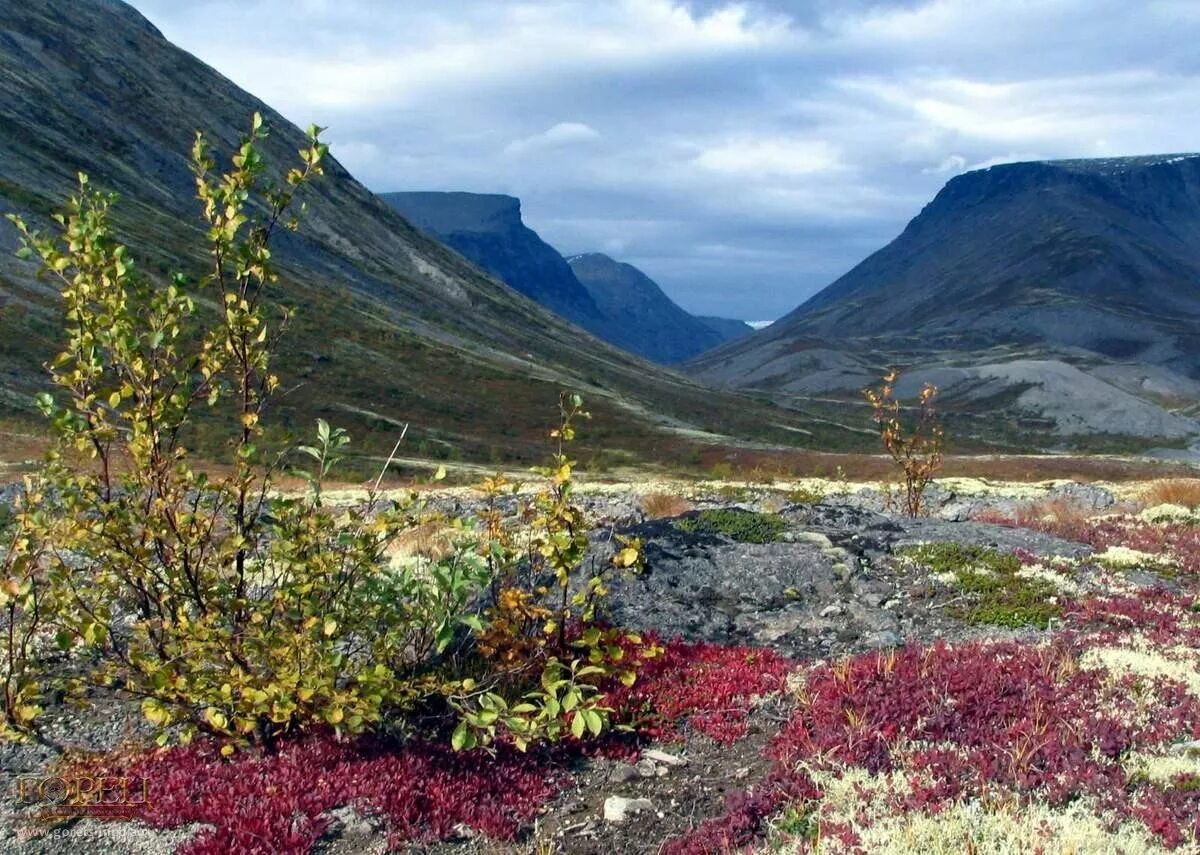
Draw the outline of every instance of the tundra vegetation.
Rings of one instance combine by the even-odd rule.
[[[561,393],[546,462],[530,490],[497,473],[477,485],[471,512],[449,514],[427,493],[382,489],[401,444],[373,472],[361,501],[342,502],[330,485],[352,448],[346,431],[319,420],[313,440],[296,444],[270,425],[279,386],[271,360],[292,316],[279,307],[286,286],[269,249],[276,231],[301,227],[304,193],[320,177],[327,152],[315,127],[297,165],[273,181],[260,151],[267,130],[258,116],[224,172],[201,135],[191,152],[208,262],[207,275],[152,284],[116,238],[108,214],[116,199],[81,182],[52,234],[40,234],[15,217],[25,249],[61,291],[67,334],[42,403],[55,442],[46,462],[0,515],[0,654],[5,682],[0,737],[45,740],[62,703],[114,698],[135,705],[159,748],[140,742],[108,753],[61,755],[55,774],[130,779],[154,793],[130,813],[151,828],[185,830],[184,852],[312,851],[336,827],[339,808],[365,813],[392,850],[483,834],[512,851],[571,851],[574,831],[591,829],[614,852],[653,841],[671,855],[767,849],[784,852],[1195,852],[1200,840],[1200,523],[1192,483],[1158,483],[1142,493],[1152,507],[1095,512],[1060,497],[1024,504],[1029,484],[964,523],[886,518],[853,503],[841,457],[818,462],[834,479],[776,490],[791,505],[774,514],[762,494],[775,485],[769,459],[735,460],[758,486],[712,485],[711,494],[646,493],[634,515],[652,522],[600,529],[584,513],[570,450],[587,413],[579,396]],[[754,607],[784,618],[764,647],[659,638],[605,623],[610,591],[667,574],[642,571],[647,553],[671,560],[768,562],[720,569],[750,589],[797,569],[811,576],[810,588],[766,592]],[[724,759],[693,766],[693,789],[618,833],[583,820],[566,792],[591,769],[635,758],[650,741]],[[893,373],[867,394],[888,457],[904,474],[906,516],[928,513],[926,489],[941,469],[943,436],[926,386],[913,422],[895,397]],[[862,614],[905,614],[912,637],[879,642],[846,633]],[[837,642],[809,661],[784,657],[778,637],[815,628]],[[194,440],[224,431],[224,466],[202,465]],[[644,753],[629,786],[656,787],[685,773],[662,766],[643,776]],[[714,611],[740,605],[738,584],[701,593]],[[836,580],[835,603],[817,595],[824,578]],[[729,478],[735,462],[720,460],[712,473]]]

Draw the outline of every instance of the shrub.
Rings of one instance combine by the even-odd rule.
[[[916,419],[910,426],[906,426],[901,418],[902,406],[894,397],[894,385],[899,375],[893,370],[884,376],[882,384],[877,388],[868,388],[862,393],[872,407],[883,447],[903,473],[904,483],[904,512],[911,517],[916,517],[924,511],[923,499],[925,490],[942,467],[943,457],[944,433],[933,404],[939,391],[932,384],[925,384],[919,396]]]
[[[37,647],[47,612],[53,611],[50,595],[40,581],[43,546],[34,534],[42,523],[37,514],[39,499],[30,480],[26,479],[24,489],[12,511],[6,510],[0,521],[0,610],[4,614],[3,672],[3,705],[0,709],[0,739],[18,737],[30,727],[41,711],[39,704],[40,685],[36,667]]]
[[[696,515],[686,517],[675,523],[676,527],[688,533],[719,534],[740,542],[757,543],[762,544],[776,541],[786,528],[786,522],[778,515],[728,508],[701,511]]]
[[[564,452],[584,414],[579,397],[563,393],[552,465],[540,471],[549,485],[530,500],[516,520],[502,520],[494,507],[478,526],[455,520],[457,532],[433,543],[432,522],[414,497],[389,503],[380,489],[390,457],[357,508],[332,508],[323,502],[323,485],[350,443],[346,432],[319,421],[315,444],[271,450],[262,418],[278,383],[270,359],[289,314],[268,321],[269,289],[278,280],[268,243],[276,229],[299,226],[288,212],[297,193],[319,174],[327,150],[314,126],[297,166],[279,183],[267,180],[260,145],[267,132],[257,114],[229,169],[219,176],[204,136],[197,134],[191,162],[204,215],[211,270],[195,284],[178,275],[164,288],[140,275],[128,250],[114,239],[108,212],[116,197],[93,191],[84,175],[54,237],[33,233],[15,216],[27,256],[36,255],[62,290],[68,341],[50,369],[59,397],[40,396],[57,442],[45,469],[45,500],[35,509],[22,507],[3,555],[9,631],[1,642],[8,663],[3,733],[35,728],[39,696],[52,682],[73,700],[86,698],[83,682],[50,675],[32,641],[49,637],[63,650],[95,661],[89,679],[137,698],[163,744],[176,732],[185,743],[202,731],[225,743],[275,745],[281,737],[317,727],[342,735],[378,727],[415,706],[459,710],[453,746],[463,749],[506,733],[522,749],[531,740],[600,734],[608,719],[599,684],[611,676],[632,684],[640,662],[657,654],[656,646],[636,644],[628,658],[617,633],[595,623],[610,569],[640,567],[640,543],[619,538],[610,564],[583,571],[588,529],[572,498],[572,462]],[[194,467],[187,446],[190,426],[198,420],[229,428],[230,467],[214,478]],[[308,487],[301,495],[279,495],[271,485],[284,467],[301,476]],[[483,486],[493,500],[504,486],[498,477]],[[67,461],[82,453],[91,465],[74,469]],[[408,550],[410,561],[389,561],[394,550]]]
[[[649,519],[658,519],[676,517],[693,510],[694,506],[688,501],[679,495],[668,493],[657,492],[644,495],[641,499],[640,504],[641,508]]]
[[[47,464],[46,591],[58,606],[49,617],[60,647],[98,658],[91,679],[134,695],[163,741],[176,723],[185,741],[201,730],[232,740],[271,743],[283,735],[317,723],[353,733],[380,721],[388,707],[404,708],[421,693],[410,669],[441,644],[470,599],[471,580],[482,584],[483,563],[465,555],[455,559],[454,585],[443,591],[437,574],[383,576],[383,551],[410,520],[407,508],[382,506],[378,478],[364,507],[336,512],[322,505],[322,484],[349,441],[345,433],[320,422],[316,445],[268,453],[262,417],[279,380],[271,371],[271,351],[287,321],[287,313],[268,323],[267,291],[278,280],[268,243],[277,228],[298,226],[287,214],[297,193],[321,172],[326,149],[315,127],[296,167],[278,184],[267,179],[260,145],[267,132],[257,114],[227,173],[213,175],[215,162],[202,135],[196,137],[191,164],[203,210],[212,269],[196,284],[178,276],[161,288],[140,274],[128,250],[114,240],[108,212],[116,197],[91,190],[85,175],[60,222],[62,237],[36,235],[15,218],[26,248],[60,284],[66,316],[68,342],[50,368],[60,398],[40,397],[58,443]],[[231,426],[229,474],[213,479],[193,467],[186,445],[188,427],[202,416]],[[302,497],[273,497],[272,478],[283,464],[310,457],[312,470],[298,469],[310,486]],[[70,454],[85,454],[93,464],[80,470],[66,464]],[[216,313],[197,312],[201,299],[216,304]]]

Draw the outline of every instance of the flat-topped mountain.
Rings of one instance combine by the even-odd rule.
[[[330,158],[325,177],[304,193],[309,212],[298,234],[282,233],[273,248],[282,275],[274,297],[297,309],[277,361],[288,394],[279,399],[274,422],[306,436],[318,414],[351,430],[357,447],[389,450],[401,426],[410,422],[408,454],[479,459],[540,456],[560,388],[582,392],[613,453],[681,453],[690,431],[789,438],[788,431],[764,426],[794,419],[739,397],[724,397],[600,341],[499,281],[411,224]],[[76,186],[76,172],[87,171],[94,186],[121,194],[114,212],[116,227],[148,276],[164,280],[173,269],[195,274],[205,263],[199,211],[187,158],[197,128],[207,133],[223,168],[249,124],[251,113],[260,110],[271,130],[264,154],[279,171],[293,164],[305,134],[267,105],[167,40],[138,12],[117,0],[0,0],[0,213],[19,212],[43,229]],[[37,420],[31,397],[47,383],[43,366],[60,342],[61,313],[54,287],[35,278],[35,266],[14,258],[16,231],[0,221],[0,409],[3,415]],[[590,311],[590,300],[560,256],[550,260]]]
[[[1196,423],[1175,411],[1200,377],[1200,154],[1015,163],[966,173],[950,180],[901,235],[769,328],[700,358],[698,375],[723,383],[804,394],[858,389],[885,364],[963,368],[949,391],[964,394],[984,388],[993,400],[1011,390],[1008,405],[1020,411],[1022,402],[1045,415],[1032,390],[1072,386],[1057,364],[1068,364],[1101,382],[1096,394],[1130,395],[1161,411],[1155,418],[1135,419],[1148,431],[1178,437],[1194,432]],[[1077,404],[1083,410],[1049,418],[1082,433],[1122,432],[1121,422],[1104,423],[1086,395]],[[996,369],[1017,357],[1027,362],[1020,371]],[[1042,377],[1027,361],[1051,363]]]
[[[397,192],[380,194],[381,198],[419,228],[432,235],[511,287],[565,318],[596,333],[603,324],[603,318],[592,298],[579,282],[559,253],[523,222],[519,199],[507,195],[458,192]]]
[[[517,290],[610,343],[661,364],[684,361],[736,336],[726,321],[713,325],[699,320],[672,302],[656,283],[639,270],[595,252],[565,259],[522,221],[519,199],[505,195],[458,192],[398,192],[381,194],[381,198],[419,227]]]

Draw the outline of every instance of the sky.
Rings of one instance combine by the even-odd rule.
[[[564,254],[599,250],[640,267],[688,311],[760,321],[782,316],[894,237],[947,180],[964,171],[1017,160],[1181,152],[1200,148],[1200,0],[765,0],[761,2],[633,0],[132,0],[165,35],[301,125],[326,125],[333,155],[372,190],[463,190],[518,195],[526,223]]]

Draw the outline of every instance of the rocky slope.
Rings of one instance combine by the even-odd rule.
[[[541,453],[541,436],[563,386],[582,391],[597,415],[597,438],[613,449],[669,454],[683,431],[763,435],[757,426],[781,421],[742,401],[717,398],[700,386],[608,346],[499,282],[415,227],[371,193],[333,159],[324,178],[307,196],[309,215],[298,235],[284,234],[275,247],[283,276],[278,293],[299,310],[279,359],[287,390],[274,417],[287,429],[307,431],[318,414],[349,428],[357,442],[376,449],[390,448],[399,427],[411,421],[413,452],[421,455],[526,458]],[[77,170],[88,172],[94,185],[120,193],[116,224],[147,272],[157,278],[179,268],[194,274],[203,263],[198,213],[186,159],[195,130],[202,128],[222,157],[236,144],[253,111],[261,111],[273,131],[265,149],[271,164],[290,165],[303,139],[301,131],[269,107],[166,39],[134,9],[116,0],[0,0],[0,213],[18,211],[43,228],[75,186]],[[14,256],[16,231],[0,222],[0,414],[31,414],[31,395],[44,384],[42,364],[53,354],[60,324],[54,291]]]
[[[1189,411],[1177,412],[1192,395],[1200,372],[1200,243],[1200,154],[1006,164],[964,174],[951,180],[897,238],[768,329],[705,356],[695,364],[698,375],[722,383],[806,395],[858,389],[887,363],[914,366],[923,377],[938,369],[952,369],[951,390],[967,407],[993,402],[1001,411],[1046,419],[1056,434],[1115,434],[1182,439],[1199,430]],[[1111,420],[1108,402],[1129,415]],[[1062,379],[1074,372],[1088,375],[1085,383]],[[1074,390],[1073,401],[1063,401],[1061,390]]]

